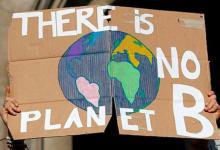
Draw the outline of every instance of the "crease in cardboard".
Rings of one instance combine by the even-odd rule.
[[[34,101],[30,102],[21,102],[23,103],[19,102],[19,105],[26,105],[35,104],[44,103],[48,103],[52,102],[50,103],[57,102],[68,102],[67,99],[58,99],[56,100],[51,100],[47,101],[41,100],[43,101],[38,101],[32,102]],[[73,100],[85,100],[82,98],[73,98]],[[109,98],[112,96],[101,96],[101,98]],[[69,103],[71,103],[70,101]]]
[[[40,58],[33,58],[21,60],[15,60],[9,62],[11,63],[17,62],[32,61],[45,60],[54,59],[58,59],[64,57],[64,58],[67,57],[74,57],[81,56],[92,55],[107,54],[111,54],[107,51],[105,51],[103,52],[89,53],[84,53],[79,55],[71,56],[72,55],[68,56],[56,56],[52,57]]]
[[[33,104],[46,103],[62,102],[69,102],[65,99],[56,99],[58,100],[45,101],[41,100],[43,101],[33,102],[28,103],[30,102],[24,102],[18,104],[20,105],[29,105]],[[157,100],[170,103],[174,102],[167,98],[155,98],[154,102],[155,101],[159,101]],[[113,98],[114,100],[110,100],[113,102],[114,101],[115,107],[117,108],[116,102],[115,102],[116,100],[115,99],[119,97],[109,96],[102,96],[102,98]],[[184,98],[184,102],[189,103],[195,103],[191,101],[193,100],[185,99]],[[82,98],[74,98],[74,100],[85,100]],[[181,100],[179,99],[175,99],[176,102],[177,100],[177,102]],[[182,98],[181,101],[182,103]],[[153,101],[152,103],[154,103]]]
[[[9,62],[12,63],[19,62],[30,61],[34,61],[45,60],[54,59],[58,59],[64,57],[62,58],[75,57],[81,56],[84,57],[82,56],[93,55],[106,54],[110,54],[110,55],[112,54],[108,51],[106,51],[102,52],[88,53],[83,53],[79,55],[77,55],[71,56],[73,55],[67,56],[56,56],[52,57],[40,58],[36,58],[21,60],[14,60]],[[164,56],[168,59],[166,60],[169,60],[173,58],[178,58],[179,60],[179,62],[182,58],[182,57],[178,55],[178,57],[171,57],[170,55],[166,55]],[[200,62],[207,62],[209,65],[210,61],[204,58],[197,57]],[[156,57],[156,54],[152,53],[154,54],[156,58],[163,58],[161,57]],[[133,55],[131,54],[129,55],[135,56],[137,55]]]

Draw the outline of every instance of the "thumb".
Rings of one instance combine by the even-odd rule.
[[[4,108],[0,111],[0,117],[1,115],[2,119],[7,126],[7,118],[8,114]]]

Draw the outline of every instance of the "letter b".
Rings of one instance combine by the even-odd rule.
[[[204,100],[204,98],[201,92],[197,89],[191,86],[178,84],[174,84],[173,87],[173,109],[176,127],[176,130],[178,135],[190,137],[195,138],[205,138],[209,137],[213,135],[214,129],[210,121],[199,113],[203,111],[205,105]],[[188,132],[186,129],[186,125],[184,119],[184,117],[189,117],[193,118],[197,120],[201,123],[202,127],[202,128],[199,132],[195,133]],[[184,107],[183,94],[189,94],[193,96],[195,100],[195,105],[192,107]]]

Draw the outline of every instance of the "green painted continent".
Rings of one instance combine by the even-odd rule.
[[[108,65],[108,73],[110,77],[115,78],[119,81],[121,82],[122,86],[123,89],[126,97],[129,102],[132,103],[134,102],[136,93],[137,93],[139,86],[140,72],[129,63],[127,62],[119,62],[111,61]]]

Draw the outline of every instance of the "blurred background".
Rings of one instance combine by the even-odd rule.
[[[219,14],[218,1],[202,0],[0,0],[0,107],[2,106],[5,95],[5,86],[8,85],[7,70],[7,31],[10,24],[12,13],[17,12],[36,10],[55,8],[69,7],[91,5],[104,5],[109,4],[119,6],[123,6],[145,8],[163,10],[168,10],[190,12],[205,13],[206,29],[208,50],[210,65],[212,83],[212,88],[216,93],[218,98],[220,95],[220,86],[219,81],[220,73],[218,56],[220,49],[218,44],[219,36]],[[71,137],[73,136],[50,138],[44,138],[28,140],[25,141],[27,144],[30,150],[70,150],[74,149],[78,150],[87,149],[112,149],[116,148],[131,149],[140,149],[152,146],[156,149],[166,149],[167,146],[170,149],[179,149],[179,146],[183,145],[183,141],[179,140],[165,138],[165,140],[160,138],[154,138],[152,143],[147,137],[125,136],[118,135],[118,131],[115,116],[113,116],[104,134],[100,134],[77,136]],[[6,142],[7,130],[0,118],[0,150],[7,150]],[[218,146],[218,141],[215,142]]]

